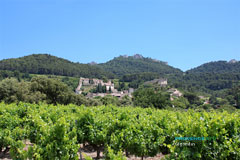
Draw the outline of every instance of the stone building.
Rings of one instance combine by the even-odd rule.
[[[88,92],[87,97],[92,98],[97,96],[104,97],[106,95],[110,95],[115,96],[120,98],[126,95],[130,96],[131,98],[131,94],[135,91],[134,90],[133,88],[129,88],[129,90],[119,91],[116,89],[115,88],[114,83],[110,82],[112,81],[110,80],[107,82],[103,82],[103,80],[99,79],[94,79],[84,78],[80,77],[79,83],[75,91],[77,94],[81,94],[82,92],[82,90],[81,90],[83,86],[96,86],[100,85],[102,86],[106,86],[106,90],[111,92],[109,93],[89,93]]]
[[[172,88],[167,91],[168,92],[170,93],[170,98],[171,102],[173,99],[173,97],[178,97],[176,98],[183,96],[183,93],[176,89],[176,88]]]

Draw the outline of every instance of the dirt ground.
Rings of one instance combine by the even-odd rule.
[[[84,148],[82,144],[80,149],[78,153],[79,157],[79,160],[80,160],[80,152],[81,150],[83,160],[85,160],[84,156],[86,155],[93,158],[95,160],[97,155],[96,151],[94,151],[94,150],[90,145],[86,145]],[[0,155],[0,160],[12,160],[9,152],[5,153],[4,155],[3,151]],[[159,154],[154,157],[144,157],[144,160],[159,160],[163,158],[164,156],[163,154]],[[141,160],[141,157],[137,157],[130,155],[131,156],[127,157],[127,160]],[[24,150],[27,150],[30,145],[32,145],[29,141],[25,141],[26,147],[25,146]],[[103,160],[104,158],[103,152],[101,152],[100,157],[101,155],[100,160]]]
[[[96,151],[94,151],[94,150],[91,146],[87,145],[84,148],[83,145],[81,145],[81,149],[83,157],[84,160],[85,160],[84,157],[84,155],[86,155],[93,158],[95,160],[97,155]],[[159,160],[165,157],[164,156],[163,154],[159,154],[154,157],[144,157],[144,160]],[[127,160],[141,160],[141,157],[136,157],[132,155],[131,155],[127,157]],[[101,155],[101,160],[104,159],[103,152],[101,152],[100,157]],[[80,151],[79,154],[80,156]]]

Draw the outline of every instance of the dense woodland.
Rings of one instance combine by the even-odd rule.
[[[193,69],[187,71],[187,73],[239,73],[240,71],[240,62],[235,60],[232,60],[228,62],[226,61],[219,61],[206,63],[200,66]]]
[[[110,76],[100,68],[96,66],[85,64],[78,63],[74,63],[64,59],[53,56],[46,54],[34,54],[32,55],[19,58],[8,59],[0,61],[0,70],[18,71],[22,73],[42,74],[57,75],[67,76],[74,77],[94,77],[101,78],[104,76]]]
[[[126,57],[122,56],[114,58],[114,59],[102,64],[99,64],[99,67],[100,66],[106,71],[112,72],[114,74],[118,77],[125,76],[123,75],[130,74],[138,74],[144,72],[149,72],[156,73],[162,76],[169,75],[167,74],[172,74],[177,75],[182,74],[182,71],[179,69],[177,69],[166,64],[166,62],[157,61],[150,58],[138,57],[134,56],[132,56]]]

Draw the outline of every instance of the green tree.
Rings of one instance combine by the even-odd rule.
[[[99,83],[97,87],[96,93],[97,92],[98,93],[102,93],[103,92],[103,88],[101,83]]]
[[[58,103],[63,104],[67,104],[71,103],[71,97],[73,96],[72,92],[68,87],[67,85],[62,82],[59,81],[54,79],[50,79],[45,77],[33,77],[31,81],[31,90],[34,92],[40,92],[46,95],[47,104],[48,103],[56,104]]]
[[[237,108],[239,108],[240,110],[240,92],[238,92],[235,96],[236,104]]]
[[[132,100],[129,96],[125,95],[127,96],[123,96],[120,100],[119,99],[121,106],[131,106],[133,104]]]
[[[37,103],[45,100],[46,96],[45,94],[38,91],[34,92],[30,90],[31,86],[29,82],[23,82],[25,81],[19,82],[18,81],[18,80],[14,78],[9,78],[11,79],[4,79],[4,80],[0,82],[0,99],[1,101],[5,101],[7,103],[20,102],[20,101],[33,103]]]
[[[186,100],[188,100],[190,104],[200,105],[201,103],[200,98],[194,93],[190,92],[186,92],[185,94],[184,92],[184,97],[188,99]]]
[[[107,83],[108,81],[107,77],[103,76],[103,78],[102,78],[104,83]]]
[[[101,101],[103,105],[111,105],[109,104],[116,105],[120,105],[119,100],[118,98],[110,95],[107,95],[103,97],[99,100]]]
[[[164,108],[170,105],[170,98],[169,94],[161,92],[162,91],[156,91],[152,88],[141,88],[139,89],[133,93],[133,101],[135,106],[140,106],[145,108],[148,107],[163,108]]]
[[[183,97],[178,97],[180,98],[176,98],[171,102],[174,107],[185,109],[188,108],[189,104],[190,105],[187,99]]]

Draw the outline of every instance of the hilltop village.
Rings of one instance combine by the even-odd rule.
[[[93,88],[100,88],[100,87],[105,89],[105,93],[98,92],[96,93],[88,92],[86,96],[89,98],[97,97],[98,96],[103,97],[107,95],[111,95],[119,98],[123,98],[121,97],[128,95],[126,96],[132,97],[132,92],[133,94],[134,90],[133,88],[129,88],[128,90],[119,91],[115,88],[114,83],[110,80],[104,82],[103,80],[99,79],[95,79],[83,78],[81,77],[79,81],[78,87],[77,87],[75,91],[77,94],[81,94],[82,93],[84,89],[83,89],[84,87]]]
[[[127,90],[118,91],[115,87],[114,83],[110,80],[105,81],[100,79],[94,79],[80,77],[78,86],[77,87],[75,90],[76,94],[82,94],[86,89],[87,88],[88,92],[85,97],[92,98],[100,96],[98,97],[103,97],[107,95],[115,96],[116,97],[121,98],[125,96],[133,97],[132,96],[133,91],[134,93],[134,89],[132,88],[130,88]],[[168,83],[167,84],[167,79],[161,78],[157,79],[155,79],[144,83],[145,85],[150,84],[158,85],[159,86],[163,87],[167,87]],[[180,97],[184,95],[180,92],[180,91],[175,88],[171,88],[166,91],[170,94],[171,100],[173,100],[173,97]],[[92,89],[96,88],[104,88],[105,92],[104,93],[96,91],[95,93],[89,91]]]

